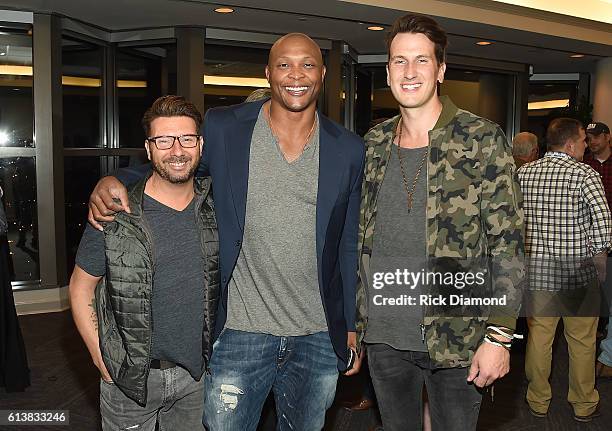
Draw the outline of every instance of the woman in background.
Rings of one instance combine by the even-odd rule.
[[[7,392],[24,391],[30,384],[30,380],[24,343],[16,313],[10,277],[9,264],[10,253],[7,239],[8,227],[8,221],[1,198],[4,193],[0,187],[0,387],[5,387]]]

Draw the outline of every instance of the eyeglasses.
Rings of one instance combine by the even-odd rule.
[[[201,135],[193,134],[184,134],[186,135],[174,136],[169,135],[165,136],[160,136],[150,137],[146,139],[149,143],[153,143],[159,150],[164,150],[172,148],[176,139],[183,148],[192,148],[197,146],[201,139]]]

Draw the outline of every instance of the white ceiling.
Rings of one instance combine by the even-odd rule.
[[[279,34],[296,31],[306,33],[316,38],[345,41],[360,54],[378,54],[385,53],[384,32],[374,32],[367,30],[367,24],[373,23],[388,26],[402,13],[396,10],[332,0],[230,0],[226,3],[215,3],[203,0],[25,0],[0,1],[0,9],[13,9],[55,13],[86,22],[110,31],[118,31],[169,26],[200,26]],[[612,46],[575,40],[516,30],[512,28],[496,26],[447,18],[437,19],[449,33],[450,41],[449,53],[471,57],[501,60],[533,65],[536,73],[592,72],[596,60],[606,57],[612,57]],[[229,4],[236,9],[236,13],[224,15],[214,13],[213,8]],[[475,46],[475,41],[483,39],[496,41],[493,45],[485,47]],[[569,55],[576,52],[586,54],[583,59],[570,59]],[[612,25],[597,23],[600,27],[612,31]]]

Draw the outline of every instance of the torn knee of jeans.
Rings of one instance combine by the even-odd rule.
[[[221,404],[225,411],[231,410],[235,410],[238,405],[239,399],[239,395],[243,395],[244,391],[240,388],[235,385],[231,384],[221,384],[221,388],[220,397]]]

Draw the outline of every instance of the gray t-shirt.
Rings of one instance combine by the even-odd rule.
[[[153,322],[151,355],[152,359],[160,359],[174,362],[186,368],[194,378],[199,379],[203,370],[202,342],[204,299],[204,272],[203,257],[200,245],[194,204],[194,200],[182,211],[175,210],[145,195],[143,203],[143,216],[152,233],[154,266],[152,298],[152,318]],[[104,245],[104,234],[88,225],[81,240],[77,253],[76,264],[92,276],[102,276],[106,273]]]
[[[407,193],[399,163],[396,144],[392,148],[384,179],[377,200],[377,210],[370,267],[372,273],[395,273],[398,269],[416,273],[426,269],[426,180],[427,174],[425,162],[418,178],[411,211],[408,213]],[[428,351],[422,339],[421,326],[424,312],[416,300],[416,305],[374,305],[374,294],[395,298],[405,294],[417,299],[421,290],[419,285],[412,289],[408,286],[395,284],[376,289],[372,287],[372,280],[369,280],[368,325],[365,341],[369,343],[385,343],[398,350]],[[402,162],[408,183],[408,190],[412,189],[414,177],[427,148],[419,148],[413,149],[401,148]]]
[[[254,128],[251,144],[244,234],[241,250],[229,284],[228,309],[226,327],[231,329],[282,336],[300,336],[328,330],[319,290],[316,249],[316,207],[318,187],[319,152],[319,131],[317,126],[310,141],[299,158],[290,163],[286,161],[276,139],[272,133],[262,109]]]

